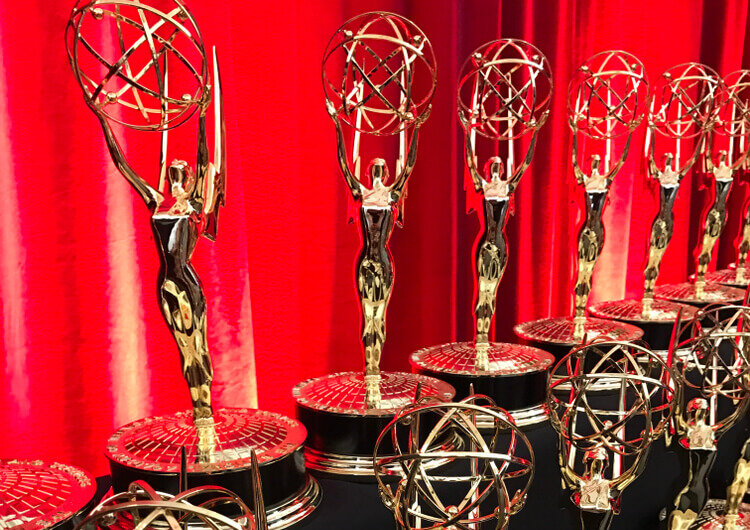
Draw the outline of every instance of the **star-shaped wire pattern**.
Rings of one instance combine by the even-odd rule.
[[[503,39],[486,44],[474,52],[465,63],[458,81],[458,98],[459,112],[463,114],[463,120],[479,133],[489,138],[497,140],[508,140],[517,138],[541,126],[544,122],[543,116],[550,107],[552,92],[552,74],[546,57],[535,47],[523,41],[511,39]]]
[[[631,54],[621,51],[608,51],[594,55],[578,69],[570,84],[568,98],[569,121],[572,128],[593,138],[603,139],[616,137],[630,132],[640,123],[643,117],[648,96],[648,84],[643,64]]]
[[[325,52],[322,71],[326,98],[333,104],[342,121],[362,132],[380,135],[390,135],[400,132],[423,118],[429,107],[436,85],[436,70],[434,53],[431,44],[422,31],[409,20],[391,13],[373,12],[358,16],[345,23],[332,38]]]
[[[237,495],[225,489],[214,486],[203,486],[184,491],[174,496],[157,492],[143,481],[132,483],[127,491],[113,495],[100,503],[76,528],[81,529],[122,529],[127,528],[138,530],[161,528],[172,530],[181,530],[185,528],[211,528],[217,530],[266,530],[256,526],[256,521],[251,511]]]
[[[485,396],[471,396],[460,402],[442,402],[432,398],[424,398],[414,405],[404,408],[382,432],[375,447],[374,466],[382,500],[394,514],[398,527],[409,530],[416,528],[436,530],[446,528],[466,530],[481,527],[501,529],[506,527],[510,516],[522,509],[533,477],[535,464],[533,450],[528,439],[515,425],[510,415]],[[478,415],[488,420],[493,427],[491,432],[479,432],[476,421]],[[451,461],[450,469],[430,465],[442,460]],[[452,449],[445,449],[445,441],[455,436]],[[446,497],[445,484],[451,484],[454,491]],[[465,486],[462,493],[457,493],[459,484]],[[394,482],[394,473],[399,479]]]
[[[201,34],[191,13],[180,0],[150,0],[147,4],[137,0],[80,0],[74,9],[66,31],[66,44],[71,65],[88,103],[99,114],[113,121],[138,130],[164,130],[176,127],[187,120],[204,103],[207,81],[207,62]],[[180,94],[169,94],[169,87],[179,87]]]
[[[661,435],[671,415],[675,395],[673,373],[659,356],[639,344],[613,341],[596,341],[573,351],[561,360],[555,368],[549,391],[550,421],[567,445],[584,452],[602,447],[621,456],[632,456],[642,451]],[[623,399],[603,399],[602,387],[612,387],[611,383],[618,383]]]
[[[648,115],[649,126],[655,131],[668,138],[685,139],[697,137],[713,125],[718,107],[715,103],[717,96],[722,89],[723,81],[713,69],[698,63],[687,63],[669,69],[660,76],[653,92],[650,109]]]
[[[719,408],[726,414],[733,415],[735,407],[748,398],[750,387],[750,307],[740,306],[715,306],[697,314],[694,318],[682,324],[679,334],[684,339],[673,349],[688,352],[680,364],[683,384],[685,388],[685,402],[696,397],[705,398],[713,411],[714,422],[718,424],[723,421],[719,414]],[[725,407],[727,403],[732,403],[733,407]]]
[[[718,116],[716,130],[722,134],[731,138],[736,138],[747,135],[750,131],[750,70],[738,70],[725,76],[723,90],[719,97]]]

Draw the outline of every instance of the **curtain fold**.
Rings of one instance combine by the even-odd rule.
[[[410,180],[404,226],[395,230],[391,243],[396,278],[388,315],[388,335],[381,365],[388,370],[408,370],[408,354],[415,349],[440,342],[471,339],[473,332],[473,247],[479,224],[464,186],[463,137],[456,116],[456,82],[461,65],[474,48],[499,37],[524,38],[542,50],[552,65],[555,89],[550,119],[540,132],[534,160],[518,186],[508,227],[509,263],[499,291],[496,338],[511,341],[516,322],[570,312],[575,238],[581,218],[581,190],[575,185],[570,162],[570,136],[566,118],[567,85],[575,69],[591,54],[608,49],[626,49],[643,60],[652,82],[669,66],[699,60],[725,74],[749,64],[747,0],[696,0],[657,3],[647,0],[504,1],[476,0],[346,0],[193,2],[189,2],[208,45],[216,45],[222,68],[228,135],[227,206],[222,210],[217,242],[200,241],[194,262],[208,297],[209,345],[215,365],[215,403],[219,406],[256,406],[293,415],[292,388],[300,380],[336,371],[361,369],[358,308],[353,267],[361,243],[358,228],[349,222],[349,197],[336,161],[334,130],[325,111],[320,70],[323,51],[332,34],[347,18],[368,10],[388,10],[410,17],[432,40],[438,62],[438,84],[431,116],[422,131],[416,168]],[[104,473],[103,448],[113,428],[146,415],[172,412],[191,406],[174,342],[163,321],[156,300],[157,253],[150,232],[147,209],[110,162],[96,119],[86,106],[67,63],[63,34],[73,1],[30,0],[0,3],[0,293],[2,365],[0,384],[8,396],[0,412],[0,457],[57,459]],[[644,253],[657,199],[642,170],[643,124],[635,137],[630,158],[614,182],[605,216],[607,240],[594,277],[593,301],[640,295]],[[684,180],[675,209],[675,237],[664,258],[660,283],[684,281],[692,271],[704,193],[694,175]],[[747,185],[736,185],[730,200],[730,221],[717,253],[719,267],[732,261]],[[147,171],[157,170],[158,135],[144,133],[127,140],[128,153]],[[170,157],[191,157],[195,154],[174,152]]]

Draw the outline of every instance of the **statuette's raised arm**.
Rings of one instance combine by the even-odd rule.
[[[461,111],[458,114],[465,132],[465,148],[464,150],[466,165],[469,170],[474,186],[476,192],[483,192],[483,178],[476,166],[474,143],[472,137],[470,125],[465,116]]]
[[[101,123],[105,138],[111,157],[117,168],[144,200],[149,209],[155,210],[164,199],[163,195],[147,183],[145,179],[141,178],[128,162],[115,136],[107,119],[99,114],[95,114]]]
[[[402,195],[408,179],[412,172],[416,162],[418,147],[418,141],[419,131],[423,121],[416,124],[410,140],[410,145],[407,157],[403,167],[391,187],[390,192],[391,199],[395,204],[399,201]]]
[[[349,168],[348,156],[341,123],[335,108],[332,102],[327,99],[326,106],[329,115],[333,121],[336,129],[337,149],[338,160],[346,182],[349,187],[353,197],[356,200],[360,200],[362,196],[362,187],[359,181]]]

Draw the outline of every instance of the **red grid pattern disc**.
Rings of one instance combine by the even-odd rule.
[[[293,389],[293,395],[299,405],[334,413],[350,415],[392,415],[405,406],[413,402],[418,384],[422,382],[422,396],[435,395],[450,402],[456,394],[452,386],[437,379],[423,375],[398,372],[381,372],[380,390],[381,394],[381,407],[377,409],[368,409],[365,405],[365,387],[363,372],[344,372],[311,379],[300,383]]]
[[[515,326],[514,331],[520,338],[531,341],[569,345],[581,344],[581,340],[575,337],[575,322],[573,317],[559,317],[543,319],[522,323]],[[598,337],[606,337],[613,340],[622,341],[632,341],[640,339],[643,335],[643,331],[635,326],[614,321],[587,317],[584,324],[584,333],[589,341]]]
[[[643,316],[643,301],[639,299],[630,299],[626,300],[608,301],[593,305],[589,309],[590,313],[597,317],[609,319],[648,323],[674,322],[678,316],[678,312],[682,310],[682,320],[692,318],[697,312],[697,308],[665,300],[656,299],[651,301],[651,309],[647,315]]]
[[[188,472],[207,472],[237,469],[248,467],[251,461],[251,450],[255,450],[259,463],[266,463],[288,455],[303,444],[306,437],[306,430],[299,422],[279,414],[254,409],[224,408],[214,411],[217,440],[215,453],[216,461],[211,463],[197,463],[197,435],[191,412],[186,411],[168,415],[145,418],[123,426],[110,437],[105,454],[110,460],[129,467],[157,472],[179,473],[182,447],[187,447]]]
[[[554,363],[554,356],[542,350],[528,346],[505,343],[489,343],[487,353],[489,364],[489,371],[478,371],[475,365],[477,348],[474,342],[462,342],[439,345],[421,349],[414,352],[411,356],[412,363],[420,368],[436,372],[449,373],[461,375],[477,375],[482,374],[499,376],[508,375],[519,375],[547,370]]]
[[[45,463],[38,461],[0,460],[0,529],[28,530],[47,528],[66,521],[80,512],[92,501],[96,492],[96,485],[92,476],[76,467],[55,463]]]
[[[702,530],[723,530],[725,527],[725,512],[726,506],[724,500],[710,500],[700,515],[691,528],[696,528]],[[736,530],[745,530],[750,529],[750,504],[742,503],[739,508],[738,520],[736,522]]]
[[[687,282],[683,283],[657,286],[654,292],[656,298],[664,299],[687,303],[702,305],[714,303],[732,304],[737,303],[742,301],[745,293],[739,289],[715,283],[705,283],[702,295],[699,297],[696,291],[695,284]]]
[[[706,273],[706,281],[709,282],[722,284],[732,286],[738,286],[747,287],[750,283],[750,271],[745,268],[742,269],[742,273],[739,280],[737,277],[737,270],[736,269],[726,269],[714,271]]]

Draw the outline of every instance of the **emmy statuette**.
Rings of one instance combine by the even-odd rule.
[[[744,76],[734,76],[727,80],[734,85],[722,83],[716,95],[716,115],[706,139],[704,153],[701,157],[703,165],[702,169],[709,191],[706,195],[706,205],[701,228],[701,237],[696,253],[696,271],[692,281],[678,284],[662,285],[655,288],[653,297],[703,307],[713,304],[737,305],[742,303],[744,291],[708,279],[708,269],[713,257],[715,248],[725,226],[727,217],[727,201],[737,172],[743,167],[750,147],[747,108],[746,93]]]
[[[742,224],[739,236],[736,242],[737,256],[737,263],[730,264],[729,268],[706,273],[706,280],[708,281],[745,289],[750,285],[750,272],[748,268],[747,257],[750,250],[750,195],[746,192],[746,199],[743,209]],[[750,115],[750,70],[741,70],[728,74],[725,78],[725,84],[729,87],[739,114],[745,116],[745,120],[738,122],[731,127],[738,127],[740,132],[740,151],[746,151],[750,145],[744,145],[748,140],[746,136],[742,131],[743,126],[747,131]],[[744,162],[738,169],[738,174],[748,188],[747,153]]]
[[[715,97],[721,86],[721,79],[713,70],[701,64],[690,63],[672,67],[660,76],[653,91],[648,117],[648,129],[646,137],[646,156],[648,163],[648,176],[659,185],[659,208],[651,227],[644,277],[643,298],[602,302],[591,307],[590,312],[593,316],[621,321],[636,325],[644,331],[644,339],[653,350],[661,352],[666,356],[675,320],[681,309],[683,318],[693,316],[697,310],[693,307],[654,298],[654,289],[659,273],[663,256],[672,237],[674,221],[673,208],[681,181],[691,169],[701,153],[707,131],[712,127],[715,116]]]
[[[114,492],[125,492],[133,481],[144,480],[154,491],[177,494],[182,447],[187,453],[186,475],[189,486],[212,485],[225,487],[249,502],[252,497],[251,454],[256,454],[262,476],[266,485],[263,492],[271,528],[284,528],[302,519],[314,510],[320,500],[320,489],[301,464],[306,429],[298,422],[280,415],[252,409],[213,407],[211,396],[213,370],[207,340],[207,302],[199,279],[190,261],[201,235],[212,241],[216,237],[219,208],[224,204],[226,171],[224,111],[217,53],[213,50],[211,75],[200,29],[187,7],[179,0],[80,0],[73,10],[65,34],[70,63],[87,104],[99,120],[113,163],[144,201],[151,214],[151,226],[161,263],[158,280],[159,307],[176,343],[193,406],[191,411],[141,419],[120,428],[110,437],[105,453],[109,461]],[[117,128],[143,132],[147,137],[160,132],[160,157],[157,184],[140,175],[128,160],[118,140]],[[179,158],[168,164],[169,131],[193,124],[197,129],[196,167]],[[206,118],[213,114],[213,161],[210,156]]]
[[[637,58],[623,51],[606,51],[593,56],[577,70],[568,90],[568,118],[572,133],[572,163],[577,182],[585,191],[586,218],[578,234],[577,260],[578,269],[573,291],[574,313],[572,317],[548,318],[519,324],[514,328],[517,335],[531,344],[545,349],[560,359],[573,347],[582,343],[585,338],[591,339],[601,336],[623,341],[637,340],[643,336],[643,330],[630,324],[588,317],[586,312],[594,268],[603,248],[604,240],[603,212],[612,182],[627,158],[633,131],[643,119],[648,95],[648,83],[643,65]],[[580,158],[590,155],[590,164],[587,170],[582,164]]]
[[[750,308],[742,306],[723,306],[719,305],[699,312],[692,320],[677,324],[674,337],[686,337],[682,342],[676,341],[669,355],[679,373],[679,381],[682,387],[681,400],[677,403],[668,438],[669,445],[677,454],[681,461],[683,485],[665,511],[664,526],[670,530],[688,530],[709,502],[708,476],[716,459],[718,440],[731,428],[746,415],[750,401],[748,386],[750,375],[750,364],[747,353],[747,342],[750,337]],[[675,355],[675,351],[686,351],[686,355]]]
[[[507,262],[507,243],[504,231],[509,212],[512,195],[525,171],[531,162],[538,132],[547,119],[552,95],[551,73],[547,59],[539,50],[524,41],[505,39],[487,43],[473,52],[466,62],[459,80],[458,95],[459,118],[463,126],[465,137],[465,158],[475,192],[482,195],[481,231],[476,244],[475,331],[474,341],[437,345],[415,351],[411,356],[411,364],[418,373],[436,377],[449,383],[456,389],[459,398],[468,397],[471,385],[480,394],[490,396],[497,405],[510,411],[519,426],[534,424],[547,419],[544,404],[549,370],[555,359],[548,353],[533,347],[491,341],[498,287]],[[499,152],[504,149],[507,157],[491,156],[484,165],[478,162],[477,142],[480,136]],[[525,156],[517,156],[523,140],[527,143]],[[483,165],[484,175],[477,169]]]
[[[293,390],[298,416],[309,432],[305,453],[307,467],[326,475],[373,480],[372,451],[379,434],[401,408],[414,402],[419,387],[423,396],[435,395],[450,401],[456,392],[450,385],[427,376],[398,372],[380,372],[380,361],[386,334],[386,311],[394,283],[394,272],[388,243],[395,223],[401,212],[408,179],[415,167],[419,132],[429,114],[436,83],[436,65],[431,43],[420,29],[409,20],[391,13],[369,12],[349,20],[334,34],[324,54],[322,69],[326,108],[335,128],[339,166],[351,196],[359,211],[358,219],[363,245],[355,267],[356,285],[361,311],[361,345],[364,356],[364,372],[346,372],[311,379],[298,384]],[[386,140],[398,138],[398,153],[393,174],[384,158],[373,158],[362,176],[360,152],[364,144],[381,138],[380,149],[387,152]]]

